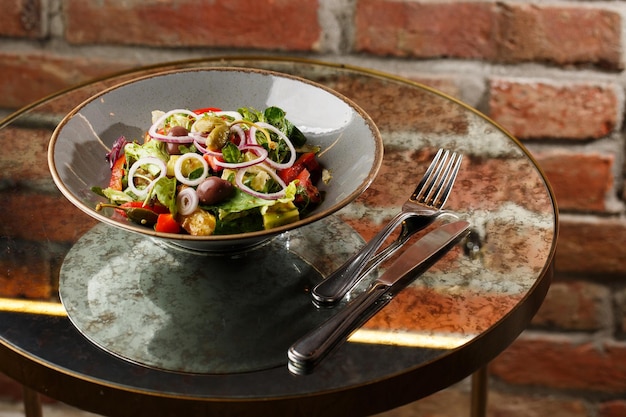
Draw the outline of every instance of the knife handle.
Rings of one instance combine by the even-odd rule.
[[[308,372],[325,356],[341,343],[345,341],[351,333],[363,324],[391,300],[391,296],[384,296],[389,287],[381,283],[374,283],[368,290],[349,303],[341,310],[329,319],[294,343],[288,351],[289,365],[290,371],[298,374]]]

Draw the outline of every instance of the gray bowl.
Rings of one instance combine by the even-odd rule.
[[[49,145],[48,156],[49,168],[56,185],[67,199],[84,212],[102,222],[132,232],[160,239],[188,249],[220,252],[238,250],[258,244],[286,231],[306,225],[330,215],[348,204],[361,194],[372,182],[382,162],[383,146],[379,131],[369,116],[349,99],[325,87],[301,78],[264,70],[235,68],[207,68],[201,69],[165,72],[124,83],[101,92],[78,106],[63,119],[54,132]],[[91,191],[92,186],[107,187],[110,175],[109,165],[104,156],[115,140],[122,134],[129,139],[141,138],[149,126],[152,109],[166,110],[177,108],[200,108],[210,106],[233,110],[242,107],[252,107],[262,110],[270,106],[278,106],[285,110],[288,118],[307,136],[309,143],[321,146],[320,162],[332,173],[332,180],[327,184],[321,184],[320,189],[326,193],[323,203],[307,216],[294,223],[268,230],[230,235],[194,236],[181,234],[159,233],[150,228],[111,218],[110,210],[95,211],[96,204],[105,200]]]

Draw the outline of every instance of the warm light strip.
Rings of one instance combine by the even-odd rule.
[[[4,311],[21,313],[60,316],[66,316],[67,314],[62,304],[60,303],[48,302],[29,300],[20,300],[16,299],[0,298],[0,311]]]
[[[349,342],[376,344],[395,345],[411,347],[418,347],[438,349],[454,349],[466,343],[475,337],[475,335],[441,334],[422,333],[412,332],[393,332],[377,330],[360,329],[348,338]]]

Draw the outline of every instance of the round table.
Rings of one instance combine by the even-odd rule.
[[[524,330],[542,302],[550,282],[558,227],[557,207],[547,179],[523,145],[494,122],[462,102],[416,82],[364,68],[308,60],[261,57],[215,57],[148,67],[97,80],[50,96],[11,115],[0,123],[0,140],[5,151],[1,159],[2,229],[0,316],[0,370],[30,389],[86,410],[111,416],[236,415],[322,415],[326,416],[367,415],[385,411],[427,396],[481,370],[513,341]],[[372,117],[382,134],[385,150],[383,165],[374,183],[355,201],[332,217],[330,227],[343,227],[366,240],[402,207],[438,147],[463,152],[464,160],[446,210],[472,223],[471,234],[388,304],[308,375],[294,375],[288,371],[286,348],[279,363],[257,369],[218,368],[195,372],[180,372],[122,358],[92,341],[73,325],[58,297],[60,275],[68,258],[86,235],[109,232],[63,198],[55,187],[45,165],[48,140],[56,125],[72,108],[103,89],[140,76],[167,70],[219,66],[254,67],[292,74],[321,83],[349,97]],[[98,253],[80,255],[87,283],[92,277]],[[298,239],[285,235],[275,242],[297,257]],[[267,296],[254,309],[281,308],[284,298]],[[282,328],[287,333],[301,317],[294,316],[282,321]],[[334,266],[321,260],[315,266],[322,276]],[[313,233],[306,227],[296,232],[303,236]],[[312,304],[304,314],[316,314]]]

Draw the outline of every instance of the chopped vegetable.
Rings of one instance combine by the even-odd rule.
[[[179,233],[180,229],[180,226],[171,213],[165,213],[163,214],[159,214],[155,225],[155,231],[165,233]]]
[[[109,183],[109,188],[119,191],[122,191],[124,187],[124,181],[123,181],[125,173],[126,158],[124,154],[123,154],[113,163],[111,171],[111,177]]]
[[[278,107],[269,107],[263,112],[250,108],[241,108],[236,111],[224,111],[218,108],[209,107],[195,110],[176,109],[165,112],[157,110],[152,112],[152,122],[142,143],[135,141],[129,142],[123,137],[118,138],[107,158],[111,164],[111,176],[108,188],[92,187],[93,191],[109,199],[110,204],[100,204],[97,209],[114,207],[130,220],[164,233],[183,233],[206,236],[214,234],[239,233],[272,228],[295,222],[321,202],[322,198],[316,186],[323,172],[316,155],[320,148],[305,144],[306,138],[286,117],[286,113]]]

